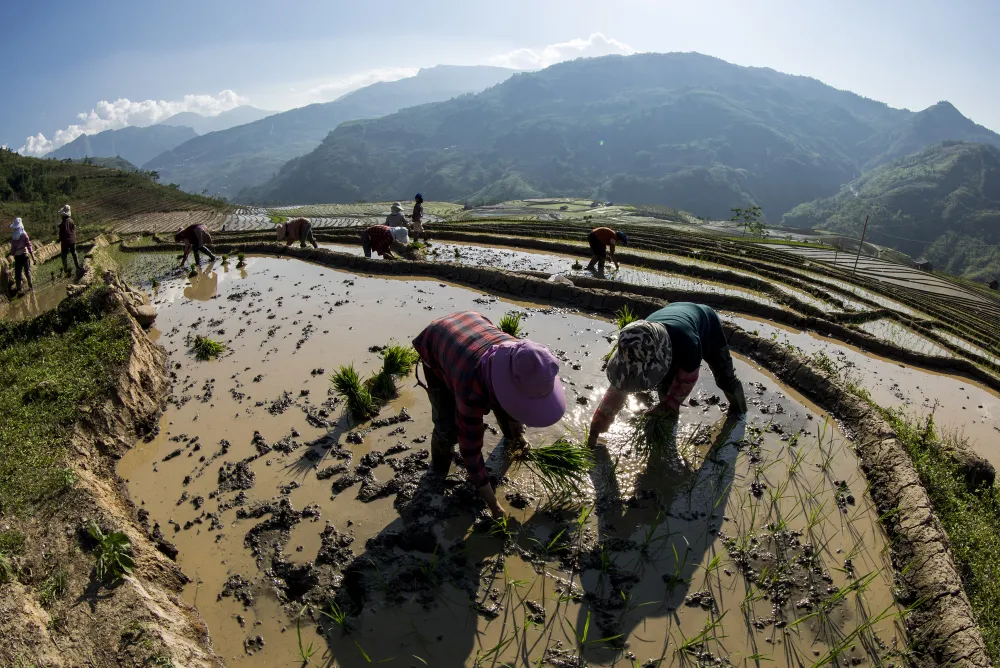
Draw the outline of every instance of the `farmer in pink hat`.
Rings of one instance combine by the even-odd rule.
[[[483,455],[484,416],[492,411],[508,443],[517,443],[522,447],[528,447],[523,435],[524,427],[547,427],[559,421],[565,412],[564,390],[558,376],[559,363],[546,347],[530,341],[517,339],[502,332],[480,313],[460,311],[433,321],[412,341],[423,363],[434,426],[431,445],[433,471],[446,476],[451,463],[453,448],[457,442],[469,477],[495,518],[501,518],[505,512],[497,500],[488,476]]]

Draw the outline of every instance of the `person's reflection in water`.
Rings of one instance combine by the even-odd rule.
[[[217,293],[218,281],[218,275],[214,269],[214,263],[211,263],[205,267],[198,270],[197,275],[190,277],[191,285],[185,288],[183,292],[184,296],[189,299],[201,301],[206,301],[212,298]]]

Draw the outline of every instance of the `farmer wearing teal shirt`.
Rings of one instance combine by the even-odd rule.
[[[733,416],[745,415],[747,408],[743,387],[735,373],[732,360],[719,317],[709,306],[678,301],[651,314],[647,319],[633,322],[621,330],[616,348],[608,363],[607,375],[611,384],[593,416],[588,444],[592,447],[596,445],[599,435],[608,430],[630,393],[658,389],[660,401],[651,411],[676,416],[680,406],[689,395],[698,379],[700,365],[703,359],[712,370],[716,383],[729,401],[729,413]]]

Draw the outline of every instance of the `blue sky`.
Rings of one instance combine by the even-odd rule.
[[[297,1],[219,0],[152,2],[40,0],[36,2],[4,2],[0,14],[7,60],[5,104],[0,105],[0,142],[16,149],[38,132],[51,142],[61,129],[63,141],[81,130],[147,123],[184,108],[210,113],[244,102],[275,111],[334,98],[350,89],[383,78],[396,78],[435,64],[506,64],[533,69],[563,58],[629,51],[698,51],[744,65],[766,66],[789,73],[807,75],[897,107],[920,109],[946,98],[975,121],[1000,132],[1000,43],[993,34],[1000,21],[998,0],[955,0],[948,2],[883,0],[823,2],[772,0],[710,0],[675,2],[652,0],[508,0],[501,2],[434,0]],[[100,104],[124,98],[131,104]],[[77,118],[96,109],[88,122]]]

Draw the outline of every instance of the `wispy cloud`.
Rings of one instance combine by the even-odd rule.
[[[247,99],[230,90],[224,90],[216,95],[186,95],[183,99],[170,101],[156,100],[133,101],[123,98],[113,101],[101,100],[90,111],[77,114],[79,122],[57,130],[51,139],[40,133],[26,138],[25,144],[17,151],[23,155],[42,156],[72,141],[83,134],[93,134],[110,129],[118,129],[130,126],[144,126],[154,124],[182,112],[193,112],[208,116],[212,116],[247,103]]]
[[[333,79],[310,83],[310,87],[303,91],[292,88],[292,93],[303,93],[311,102],[321,102],[330,101],[350,91],[381,81],[393,81],[416,75],[419,68],[395,67],[380,68],[354,73]]]
[[[545,46],[539,49],[523,48],[490,57],[490,64],[518,69],[526,69],[531,70],[544,68],[556,63],[582,57],[592,57],[616,54],[628,55],[635,53],[635,49],[620,41],[606,36],[598,31],[585,38],[578,38]]]

